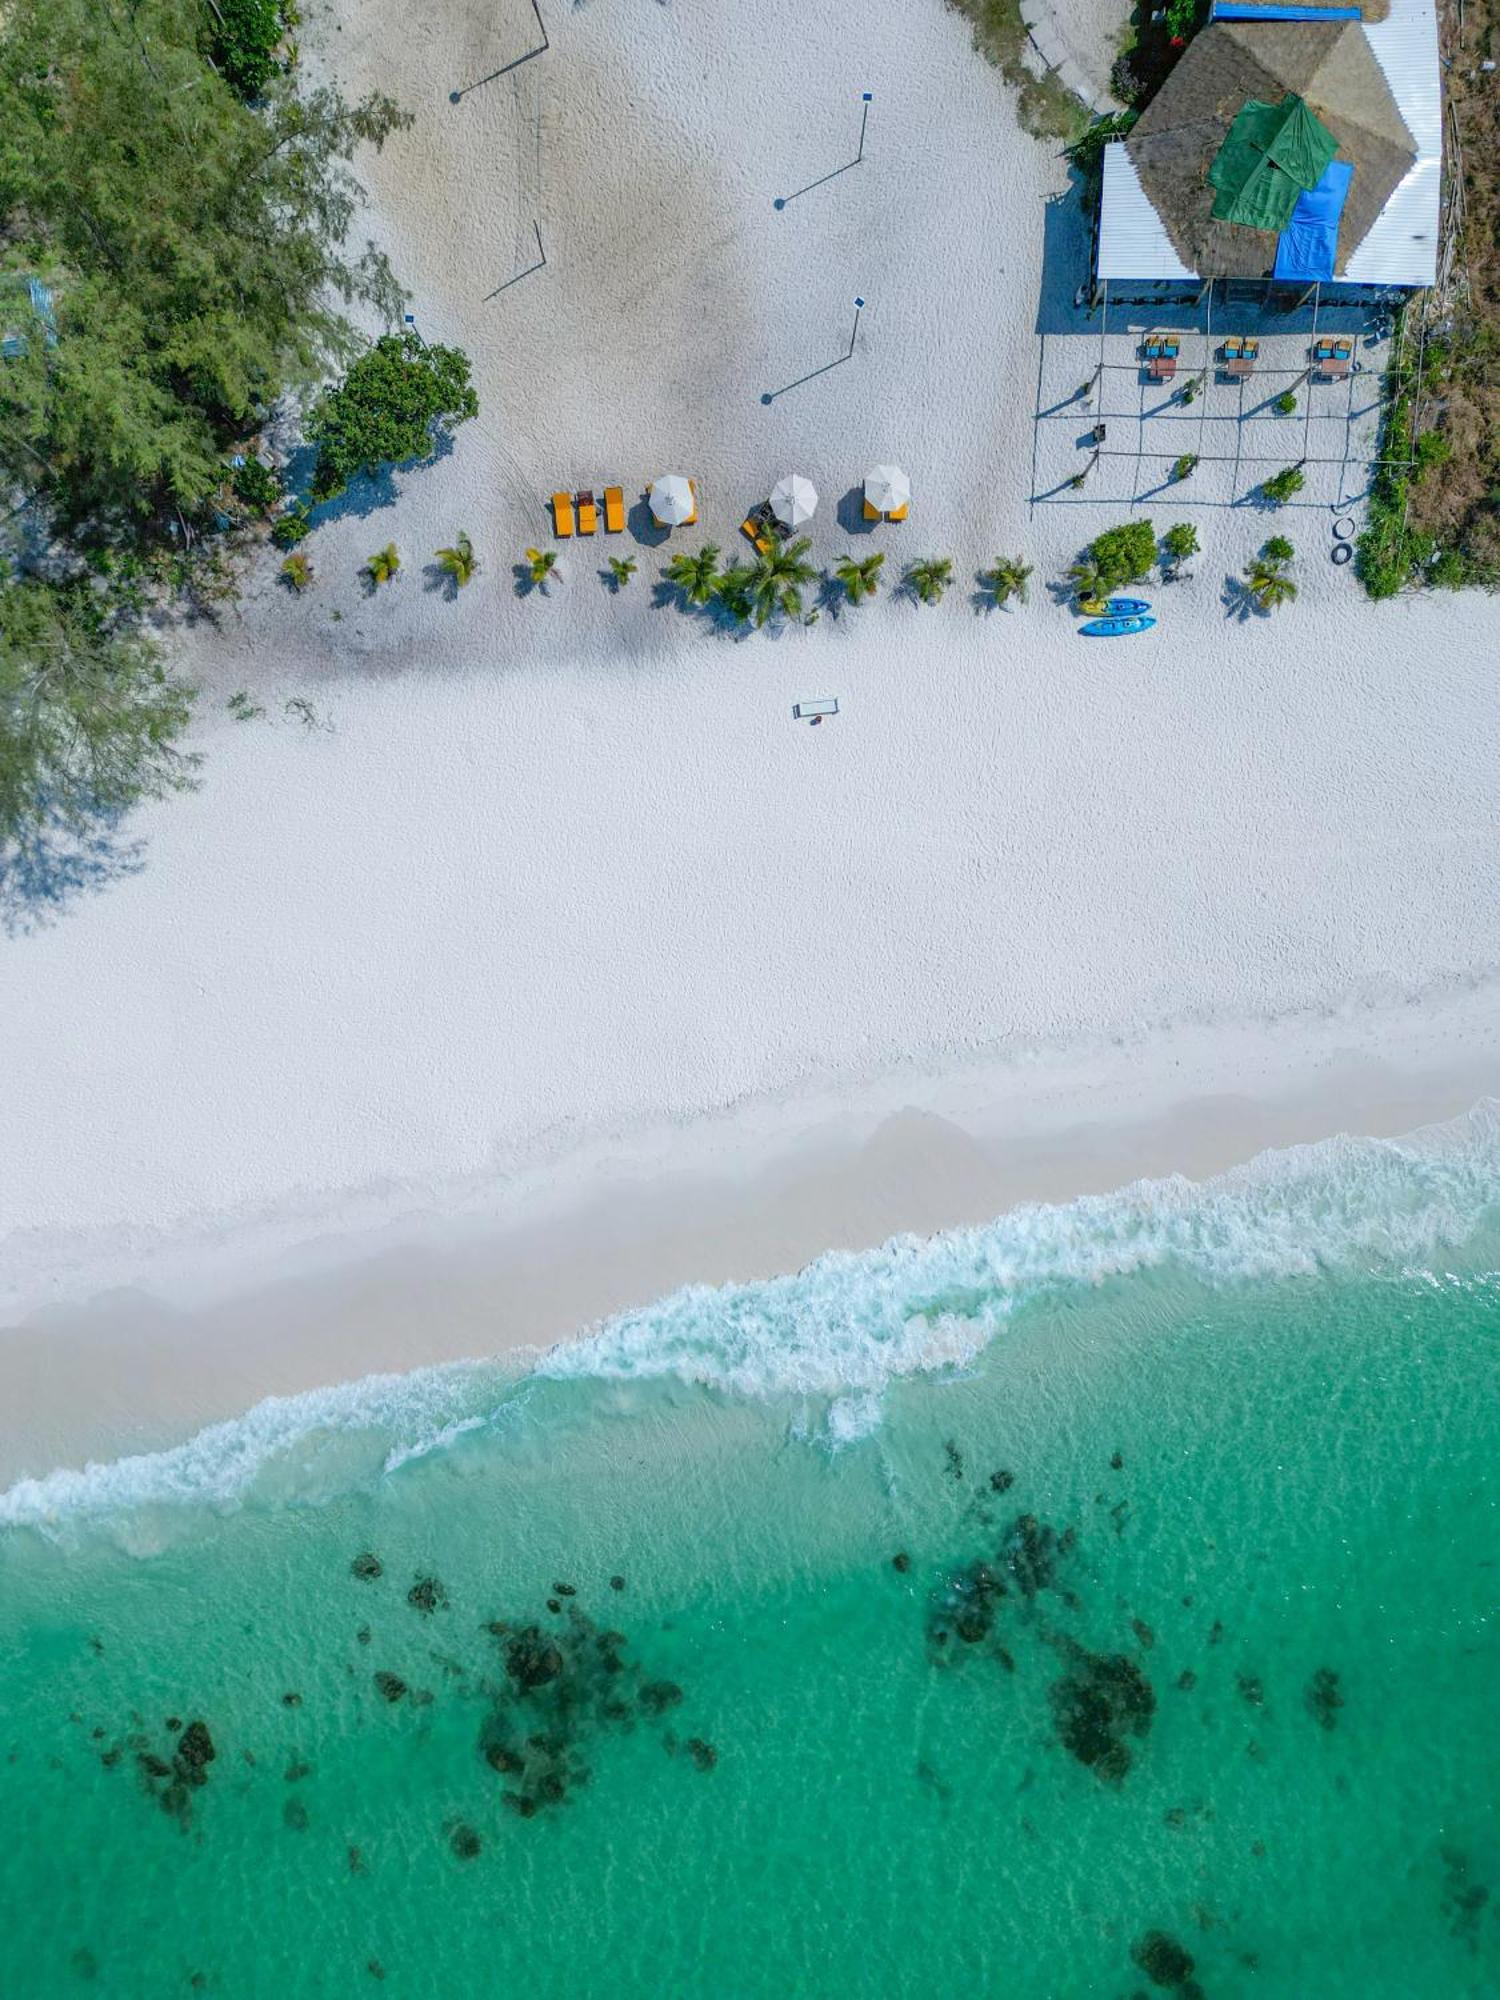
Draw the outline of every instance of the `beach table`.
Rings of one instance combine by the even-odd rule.
[[[1314,345],[1312,357],[1314,368],[1324,379],[1337,380],[1346,378],[1350,372],[1353,358],[1353,342],[1346,338],[1333,339],[1318,339]]]

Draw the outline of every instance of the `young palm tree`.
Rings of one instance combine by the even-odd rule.
[[[1090,558],[1084,558],[1070,567],[1065,573],[1066,581],[1071,585],[1076,599],[1085,607],[1102,601],[1105,587],[1102,575],[1097,563]]]
[[[1168,580],[1176,580],[1185,562],[1199,552],[1200,544],[1196,529],[1189,523],[1179,523],[1169,529],[1163,539],[1164,561],[1163,565],[1164,573]]]
[[[637,561],[633,558],[612,558],[608,559],[612,589],[617,592],[627,584],[633,576],[637,568]]]
[[[1261,552],[1262,558],[1273,564],[1279,565],[1292,561],[1295,554],[1293,544],[1285,537],[1278,535],[1268,539]]]
[[[668,582],[678,590],[687,603],[700,608],[707,605],[715,595],[720,579],[719,565],[720,551],[716,545],[708,544],[696,553],[682,553],[674,556],[666,565],[663,574]]]
[[[291,589],[299,594],[311,583],[313,574],[310,559],[299,551],[286,557],[281,565],[281,575]]]
[[[713,588],[713,597],[729,616],[740,622],[750,622],[754,609],[748,588],[755,572],[747,565],[733,565],[718,575]]]
[[[951,579],[953,567],[953,560],[946,558],[926,558],[909,565],[905,581],[921,603],[936,604],[940,601]]]
[[[369,558],[365,568],[375,586],[391,581],[400,569],[400,558],[396,545],[392,542]]]
[[[778,543],[768,552],[760,554],[744,575],[743,594],[754,623],[759,629],[777,612],[788,618],[800,618],[803,614],[802,591],[816,580],[817,570],[805,559],[811,544],[806,537],[784,544]]]
[[[1023,604],[1028,598],[1028,580],[1034,569],[1019,557],[997,558],[990,570],[980,572],[980,583],[996,605],[1002,607],[1015,595]]]
[[[1278,562],[1260,556],[1246,566],[1245,574],[1248,591],[1261,610],[1269,612],[1297,597],[1297,587]]]
[[[884,562],[884,554],[877,552],[863,559],[857,559],[847,553],[836,566],[834,573],[850,604],[857,604],[877,592],[879,581],[879,574]]]
[[[467,532],[460,532],[456,545],[438,549],[435,553],[437,562],[452,580],[456,589],[464,586],[471,580],[480,565]],[[533,557],[536,552],[528,550],[528,557]]]
[[[558,560],[557,552],[553,550],[542,551],[535,548],[528,548],[525,552],[526,561],[529,566],[529,577],[533,586],[544,587],[554,571]]]

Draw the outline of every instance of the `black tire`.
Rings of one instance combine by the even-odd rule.
[[[1332,531],[1335,539],[1341,542],[1346,542],[1353,538],[1355,531],[1355,523],[1352,516],[1340,516],[1333,522]]]
[[[1346,541],[1336,543],[1331,553],[1331,559],[1336,566],[1342,566],[1346,564],[1352,559],[1354,552],[1352,544]]]

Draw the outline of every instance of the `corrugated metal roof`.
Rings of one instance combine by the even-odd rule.
[[[1342,278],[1349,283],[1425,286],[1435,281],[1439,245],[1442,115],[1435,0],[1392,0],[1386,20],[1365,23],[1364,32],[1416,145],[1418,156],[1350,259]],[[1112,143],[1103,149],[1103,180],[1096,266],[1100,280],[1182,280],[1196,275],[1182,263],[1143,188],[1123,143]]]
[[[1157,212],[1146,195],[1124,142],[1114,142],[1103,147],[1103,188],[1095,272],[1100,280],[1190,279],[1195,275],[1180,260]]]
[[[1418,157],[1347,264],[1344,276],[1348,282],[1425,286],[1435,281],[1440,238],[1440,192],[1442,153],[1442,103],[1437,20],[1433,0],[1393,0],[1386,20],[1367,24],[1365,33],[1416,144]]]

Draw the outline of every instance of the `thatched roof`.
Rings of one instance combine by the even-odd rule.
[[[1203,276],[1267,277],[1275,263],[1277,234],[1212,219],[1214,191],[1206,175],[1236,117],[1250,98],[1277,103],[1289,92],[1303,98],[1339,143],[1338,158],[1353,164],[1354,175],[1340,230],[1335,267],[1340,273],[1417,156],[1417,150],[1360,22],[1267,22],[1213,23],[1197,36],[1131,133],[1126,148],[1182,262]]]

